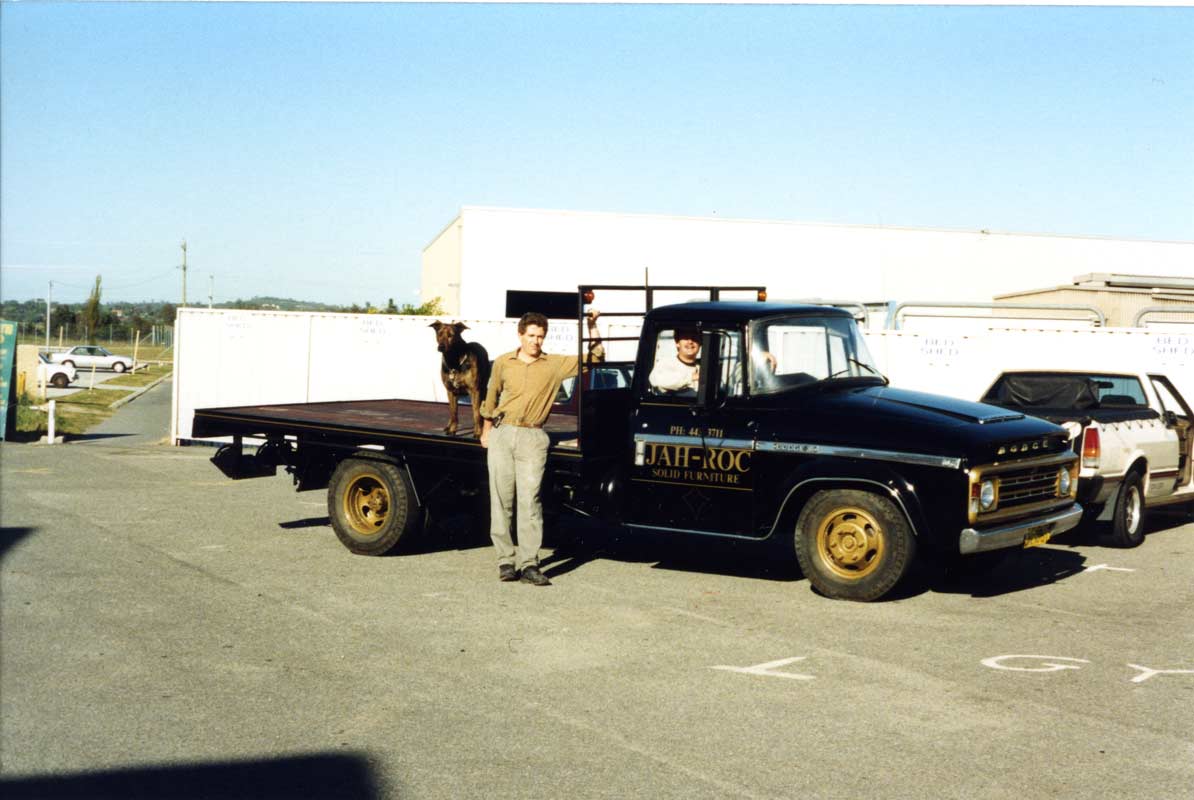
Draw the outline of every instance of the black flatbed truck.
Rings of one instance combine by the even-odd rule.
[[[755,540],[781,537],[792,543],[802,571],[819,592],[830,597],[865,601],[882,598],[906,575],[918,554],[979,564],[986,556],[1041,544],[1078,524],[1083,511],[1075,500],[1078,461],[1064,429],[1039,419],[977,403],[891,388],[874,367],[854,318],[840,308],[765,302],[763,287],[663,287],[583,286],[568,300],[576,305],[578,355],[586,350],[582,313],[597,291],[643,291],[645,312],[619,312],[641,320],[635,362],[606,362],[590,368],[544,426],[552,440],[543,489],[544,506],[595,518],[614,528]],[[233,479],[271,475],[284,465],[300,491],[327,488],[330,521],[340,539],[354,554],[379,555],[400,546],[419,530],[429,509],[487,493],[485,450],[464,426],[453,437],[443,433],[445,403],[389,399],[199,409],[194,416],[194,437],[233,437],[212,460]],[[701,331],[700,382],[695,392],[670,392],[653,388],[648,378],[657,360],[673,359],[672,333],[681,328]],[[652,308],[655,294],[665,291],[700,292],[711,299]],[[756,292],[757,301],[722,302],[723,292]],[[245,437],[265,441],[252,455],[244,451]],[[600,389],[599,376],[623,376]]]

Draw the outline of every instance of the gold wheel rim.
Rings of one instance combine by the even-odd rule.
[[[343,508],[345,517],[353,531],[363,536],[376,536],[385,525],[391,505],[390,493],[384,484],[374,475],[363,475],[352,479],[343,496]]]
[[[853,507],[836,510],[821,521],[817,533],[817,554],[821,561],[836,575],[853,580],[864,578],[878,568],[885,550],[885,537],[882,527],[875,517],[863,509]]]

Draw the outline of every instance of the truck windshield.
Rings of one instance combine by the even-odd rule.
[[[871,377],[886,382],[875,365],[853,318],[832,316],[788,316],[755,321],[751,326],[750,386],[752,394],[768,394],[833,378]]]

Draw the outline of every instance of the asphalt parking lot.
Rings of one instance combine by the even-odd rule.
[[[549,532],[551,588],[499,583],[486,539],[466,517],[446,521],[438,538],[412,554],[374,559],[350,555],[328,526],[323,492],[295,494],[285,477],[232,482],[208,463],[210,448],[172,448],[109,435],[84,444],[5,444],[0,451],[2,542],[0,610],[0,794],[9,797],[345,797],[384,798],[537,797],[816,798],[1191,798],[1194,791],[1194,522],[1184,514],[1154,515],[1144,546],[1120,551],[1079,536],[1027,552],[1019,564],[978,580],[938,580],[887,602],[865,605],[823,600],[773,548],[611,537],[599,529],[571,526]]]

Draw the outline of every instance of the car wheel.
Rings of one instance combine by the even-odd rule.
[[[381,555],[397,547],[401,541],[405,544],[413,537],[422,516],[414,498],[413,489],[404,470],[389,462],[350,458],[341,462],[332,474],[328,488],[328,513],[332,526],[341,542],[353,553],[365,555]]]
[[[1139,473],[1133,472],[1127,475],[1121,485],[1116,497],[1112,521],[1111,539],[1115,545],[1126,548],[1139,546],[1144,540],[1144,526],[1146,509],[1141,477]]]
[[[827,597],[859,601],[869,601],[881,598],[905,576],[915,559],[916,541],[908,522],[890,499],[860,490],[827,490],[814,495],[802,511],[795,530],[795,550],[802,571],[816,590]]]
[[[50,381],[53,386],[60,389],[65,388],[69,385],[69,380],[66,374],[62,373],[55,373]]]
[[[113,370],[117,373],[123,373],[126,369],[126,365],[122,362],[115,362],[113,366]]]

